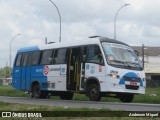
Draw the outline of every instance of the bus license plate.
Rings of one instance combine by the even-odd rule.
[[[137,82],[132,82],[131,80],[130,85],[133,86],[137,86]]]

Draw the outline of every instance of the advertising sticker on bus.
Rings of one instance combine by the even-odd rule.
[[[43,73],[46,77],[48,75],[49,71],[49,67],[48,66],[44,66],[43,71]]]

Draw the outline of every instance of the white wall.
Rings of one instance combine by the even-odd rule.
[[[145,73],[160,73],[160,56],[145,56],[144,59],[145,62],[144,67]]]

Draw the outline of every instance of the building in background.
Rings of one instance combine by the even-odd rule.
[[[144,56],[144,70],[146,75],[147,83],[147,87],[160,87],[160,47],[155,47],[143,46],[145,47],[139,46],[132,46],[135,50],[139,52],[140,61],[141,59],[142,61]],[[144,49],[144,54],[143,52]]]

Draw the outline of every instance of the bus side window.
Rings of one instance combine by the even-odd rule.
[[[21,66],[21,63],[22,53],[18,53],[16,60],[15,66]]]
[[[54,59],[54,63],[57,64],[63,64],[67,63],[67,48],[61,48],[63,49],[59,49],[55,50]]]
[[[32,65],[39,65],[41,53],[40,51],[36,51],[32,53]]]
[[[23,56],[23,61],[22,66],[30,66],[30,53],[24,53]]]
[[[87,49],[87,53],[86,62],[96,63],[99,64],[103,64],[103,59],[102,54],[99,47],[97,46],[89,46]]]
[[[41,61],[41,65],[48,64],[48,65],[53,63],[52,55],[53,51],[54,50],[45,50],[47,51],[43,51],[42,54]]]

